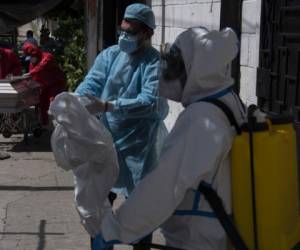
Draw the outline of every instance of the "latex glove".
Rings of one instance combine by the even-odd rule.
[[[85,96],[88,98],[88,104],[85,106],[88,111],[92,114],[100,113],[101,112],[103,113],[107,111],[108,107],[108,103],[103,101],[100,99],[96,97],[89,95]]]
[[[109,248],[115,244],[120,243],[117,241],[108,241],[110,242],[105,241],[101,234],[99,234],[93,239],[93,243],[92,250],[109,250]]]

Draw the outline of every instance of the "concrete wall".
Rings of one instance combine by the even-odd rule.
[[[156,17],[157,27],[152,42],[155,48],[160,49],[161,44],[169,42],[173,42],[177,35],[188,27],[197,26],[205,26],[210,29],[219,29],[220,23],[220,16],[221,0],[152,0],[152,7]],[[256,72],[259,62],[260,21],[261,9],[261,0],[243,0],[242,19],[241,52],[240,62],[241,66],[240,70],[241,74],[240,82],[241,86],[240,95],[244,102],[248,105],[253,103],[257,103],[256,92]],[[170,112],[165,122],[169,130],[172,127],[178,115],[182,109],[181,105],[170,101]]]
[[[240,83],[241,83],[240,95],[243,101],[248,105],[253,103],[255,104],[257,103],[256,90],[256,74],[257,68],[259,64],[259,51],[260,29],[261,3],[261,0],[243,0],[242,21],[242,25],[241,48],[241,56],[240,60],[241,68],[240,67],[241,75]]]
[[[39,41],[40,34],[40,30],[42,26],[42,24],[46,22],[43,18],[38,18],[22,26],[18,27],[18,38],[21,42],[22,41],[26,40],[26,34],[27,30],[32,30],[34,34],[34,38],[38,41]]]
[[[220,17],[220,9],[221,5],[220,0],[152,0],[152,7],[156,17],[157,28],[152,40],[153,46],[160,50],[160,44],[168,42],[173,42],[178,34],[185,30],[186,28],[196,26],[204,26],[210,29],[219,29]],[[169,114],[165,122],[169,130],[171,129],[179,113],[181,112],[182,108],[180,104],[173,102],[169,102],[170,108]]]

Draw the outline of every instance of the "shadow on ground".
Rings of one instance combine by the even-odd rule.
[[[14,138],[14,137],[11,138],[5,141],[0,142],[0,148],[6,148],[8,153],[9,152],[52,152],[50,143],[51,133],[53,132],[48,131],[44,131],[40,137],[38,138],[34,137],[33,135],[29,135],[27,141],[28,142],[25,142],[23,137]]]

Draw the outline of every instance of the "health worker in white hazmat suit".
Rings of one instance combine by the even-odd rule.
[[[229,28],[219,31],[211,31],[201,27],[197,28],[190,28],[179,35],[169,51],[162,56],[165,61],[162,66],[160,85],[160,95],[181,103],[185,108],[179,116],[164,145],[158,166],[138,185],[130,196],[117,211],[105,215],[102,222],[100,234],[96,237],[94,250],[105,249],[112,244],[117,242],[130,243],[135,242],[160,227],[166,239],[166,245],[189,250],[195,250],[226,249],[228,244],[226,234],[209,205],[197,188],[201,181],[208,183],[214,188],[223,201],[226,211],[231,214],[230,150],[236,133],[235,128],[231,126],[229,120],[223,111],[219,107],[205,101],[215,99],[222,101],[231,109],[238,123],[242,124],[245,118],[243,107],[238,97],[232,90],[234,82],[230,75],[230,64],[238,52],[238,40],[235,33]]]

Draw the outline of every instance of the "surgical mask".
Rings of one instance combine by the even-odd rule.
[[[129,54],[136,52],[140,47],[140,39],[138,35],[132,35],[126,32],[122,32],[119,38],[118,44],[119,44],[121,50]]]

